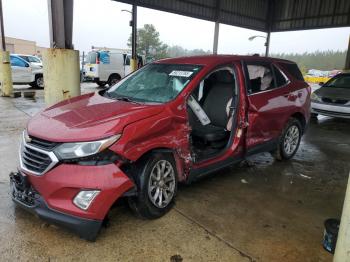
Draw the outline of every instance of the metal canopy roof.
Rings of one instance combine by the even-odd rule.
[[[113,0],[120,2],[168,12],[192,17],[221,23],[266,32],[272,32],[298,30],[339,27],[343,27],[350,26],[350,0]]]

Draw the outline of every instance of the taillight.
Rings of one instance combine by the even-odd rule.
[[[97,54],[96,59],[96,64],[99,64],[100,62],[99,56]]]

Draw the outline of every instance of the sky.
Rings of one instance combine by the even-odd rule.
[[[116,48],[126,48],[128,38],[131,32],[131,27],[129,26],[130,14],[121,10],[130,10],[132,6],[109,0],[74,0],[73,44],[76,50],[87,51],[93,46]],[[187,49],[195,49],[212,50],[214,29],[214,23],[206,21],[168,13],[139,7],[138,12],[138,28],[146,24],[153,24],[159,32],[161,41],[169,45],[179,45]],[[47,0],[3,0],[4,23],[6,36],[36,41],[39,46],[49,47],[49,33]],[[329,50],[346,50],[350,33],[350,27],[331,29],[297,31],[271,34],[270,53],[298,53]],[[241,54],[264,53],[264,38],[257,38],[252,41],[247,40],[252,35],[264,35],[264,33],[256,31],[220,24],[218,52],[224,54]]]

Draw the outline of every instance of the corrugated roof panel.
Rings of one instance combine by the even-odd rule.
[[[218,21],[221,23],[262,31],[267,31],[270,27],[272,32],[277,31],[284,31],[323,28],[350,26],[350,0],[161,0],[121,0],[121,2],[173,13],[211,21]]]
[[[281,31],[296,30],[309,29],[324,28],[337,27],[350,26],[350,0],[282,0],[280,1],[275,1],[275,8],[274,21],[272,27],[272,31]]]

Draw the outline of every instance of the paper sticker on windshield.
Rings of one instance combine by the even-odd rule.
[[[168,75],[171,76],[183,77],[187,77],[187,78],[191,76],[194,73],[191,71],[184,71],[174,70]]]

